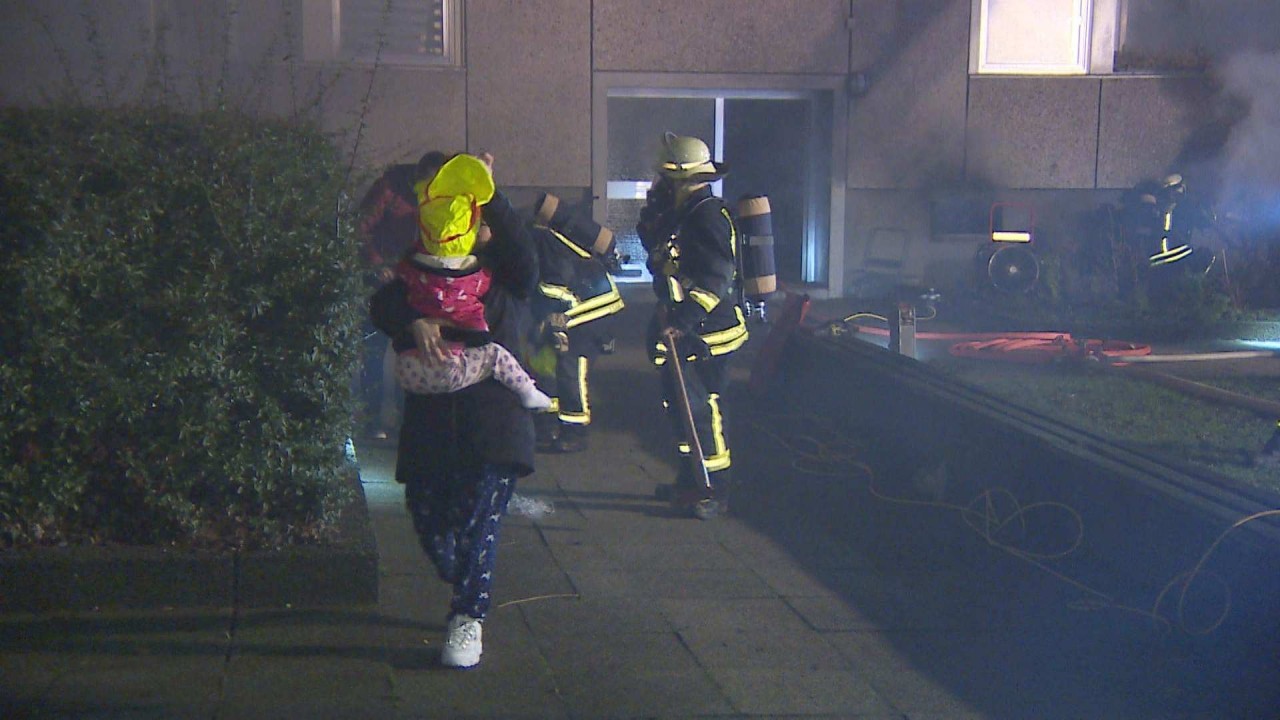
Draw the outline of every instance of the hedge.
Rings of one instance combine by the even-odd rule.
[[[0,112],[1,301],[0,370],[0,547],[77,543],[162,544],[242,548],[324,541],[332,535],[337,513],[349,497],[343,454],[355,407],[349,382],[356,362],[362,306],[357,254],[343,189],[346,167],[329,139],[314,129],[220,113],[192,116],[154,110],[8,109]]]

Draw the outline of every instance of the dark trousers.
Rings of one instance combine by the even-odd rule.
[[[591,363],[599,356],[599,339],[589,325],[567,330],[569,338],[568,351],[557,353],[555,378],[558,418],[563,423],[583,426],[590,425],[591,419],[589,388],[589,371]]]
[[[514,478],[494,468],[486,468],[477,475],[458,473],[428,481],[407,483],[406,500],[420,544],[442,579],[453,586],[450,614],[484,619],[490,607],[492,581],[501,522],[515,485]]]
[[[727,384],[731,354],[683,363],[682,368],[693,421],[703,452],[703,460],[714,488],[727,490],[730,462],[726,414],[720,397]],[[677,449],[683,464],[676,484],[688,485],[700,482],[701,473],[697,469],[685,431],[679,404],[679,393],[675,371],[670,361],[660,366],[663,404],[677,440]]]

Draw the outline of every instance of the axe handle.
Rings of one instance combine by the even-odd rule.
[[[677,389],[677,403],[685,433],[691,448],[691,456],[694,461],[699,472],[703,487],[707,490],[712,490],[709,474],[706,468],[702,448],[693,417],[682,365],[683,364],[678,352],[676,338],[669,329],[663,334],[668,350],[668,358],[675,376]]]

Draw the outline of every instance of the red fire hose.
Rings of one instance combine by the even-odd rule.
[[[1150,345],[1121,341],[1091,339],[1077,340],[1068,333],[1056,332],[947,333],[916,332],[916,339],[954,341],[948,350],[953,356],[1024,363],[1044,363],[1067,359],[1097,358],[1112,361],[1124,358],[1150,355],[1152,351]],[[849,328],[861,333],[888,336],[889,330],[852,324]]]

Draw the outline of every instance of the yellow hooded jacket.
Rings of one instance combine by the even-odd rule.
[[[474,246],[481,215],[481,208],[493,198],[495,187],[490,170],[478,157],[460,153],[444,164],[431,182],[419,181],[414,187],[419,211],[418,226],[421,245],[426,253],[442,257],[463,257],[470,254]]]

